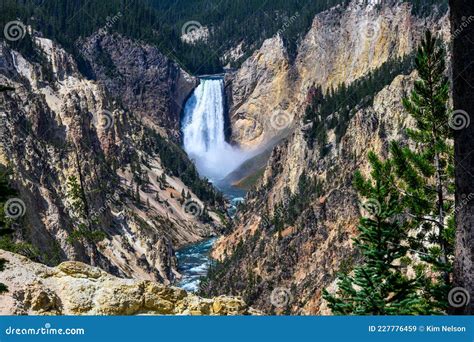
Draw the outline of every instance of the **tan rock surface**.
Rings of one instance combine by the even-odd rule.
[[[0,272],[0,282],[8,285],[8,292],[0,296],[0,315],[134,315],[141,314],[164,315],[237,315],[258,314],[258,312],[248,307],[241,298],[222,296],[210,299],[202,298],[178,288],[163,285],[155,282],[120,278],[111,275],[99,269],[80,262],[65,262],[53,268],[32,261],[23,256],[0,250],[0,258],[7,260],[5,271]]]
[[[411,5],[406,2],[396,2],[375,6],[362,5],[360,1],[353,1],[346,7],[340,5],[316,15],[310,29],[299,45],[294,63],[289,60],[286,48],[279,36],[268,39],[262,45],[241,67],[235,74],[228,77],[232,84],[230,113],[233,126],[232,137],[243,148],[250,148],[287,134],[278,123],[284,122],[284,128],[294,126],[294,119],[303,116],[307,92],[313,84],[321,86],[326,90],[344,83],[348,84],[377,68],[390,59],[404,56],[413,51],[428,26],[446,38],[449,34],[449,26],[446,14],[440,21],[431,16],[425,20],[412,14]]]

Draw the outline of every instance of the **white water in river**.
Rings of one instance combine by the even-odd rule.
[[[235,169],[251,156],[250,152],[245,152],[226,143],[225,136],[224,99],[224,83],[222,78],[203,78],[185,105],[182,128],[184,143],[184,149],[195,163],[200,174],[208,178],[212,181],[219,181]]]

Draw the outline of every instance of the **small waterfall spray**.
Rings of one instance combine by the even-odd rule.
[[[185,105],[182,129],[184,140],[184,148],[192,160],[194,160],[200,174],[207,177],[213,181],[219,181],[235,169],[247,159],[251,156],[249,152],[246,152],[232,146],[225,141],[225,128],[223,90],[224,84],[223,79],[219,78],[204,78],[201,82]]]

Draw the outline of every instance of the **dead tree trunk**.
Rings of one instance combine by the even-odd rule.
[[[471,298],[467,305],[457,309],[456,313],[465,314],[474,314],[474,0],[450,0],[451,29],[453,41],[453,80],[454,114],[452,118],[455,129],[455,156],[456,178],[456,223],[457,227],[455,261],[455,277],[454,281],[457,286],[467,290]]]

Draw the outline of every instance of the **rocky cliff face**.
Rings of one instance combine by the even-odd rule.
[[[156,282],[125,279],[115,277],[97,268],[78,262],[71,261],[62,263],[54,268],[35,263],[24,257],[0,250],[0,258],[5,259],[7,263],[6,270],[0,274],[0,281],[8,286],[9,292],[0,296],[0,315],[133,315],[142,314],[175,315],[179,314],[190,315],[238,315],[259,314],[259,312],[248,307],[241,298],[222,296],[210,299],[201,298],[178,288],[165,286]]]
[[[181,107],[197,81],[155,48],[115,35],[97,34],[76,43],[93,79],[81,75],[74,57],[52,42],[33,33],[37,49],[31,57],[0,43],[0,83],[13,86],[16,91],[2,94],[2,144],[0,150],[0,163],[11,166],[21,214],[15,220],[15,242],[28,242],[32,245],[17,244],[14,248],[43,263],[58,264],[66,259],[86,262],[115,275],[137,280],[119,279],[78,262],[67,262],[53,268],[37,265],[9,253],[1,253],[10,267],[0,280],[8,285],[13,293],[0,306],[12,308],[17,313],[137,314],[142,313],[248,313],[244,303],[236,299],[203,299],[150,282],[156,281],[168,283],[177,279],[175,248],[215,234],[222,227],[216,210],[223,204],[210,187],[197,180],[197,174],[188,159],[176,145]],[[245,149],[282,142],[274,148],[258,185],[250,191],[243,209],[237,215],[235,229],[217,242],[212,254],[219,262],[207,287],[211,294],[239,294],[268,313],[327,314],[321,295],[322,288],[333,286],[336,270],[349,268],[358,260],[351,243],[359,213],[360,200],[351,188],[351,177],[356,168],[368,173],[365,157],[369,148],[383,155],[389,139],[404,139],[404,127],[411,125],[399,102],[413,82],[414,75],[398,75],[375,98],[372,105],[353,109],[343,134],[338,140],[334,131],[328,131],[328,154],[309,146],[305,137],[307,127],[302,119],[314,84],[325,92],[343,82],[350,83],[368,74],[388,60],[411,53],[426,25],[448,35],[446,17],[438,22],[436,14],[424,20],[413,16],[409,5],[393,0],[378,6],[359,6],[360,1],[337,7],[316,16],[310,30],[299,44],[296,56],[289,58],[284,41],[279,36],[269,39],[235,73],[226,75],[233,141]],[[296,221],[277,229],[268,218],[283,215],[294,198],[302,199]],[[201,215],[206,204],[210,210],[208,218]]]
[[[412,16],[410,6],[406,4],[376,7],[360,7],[354,2],[347,7],[340,6],[316,16],[310,31],[300,45],[294,65],[280,69],[276,79],[292,80],[285,96],[290,102],[286,116],[292,120],[292,128],[286,138],[274,148],[261,180],[248,194],[244,208],[238,215],[235,230],[227,236],[220,238],[213,249],[213,257],[220,261],[211,276],[208,292],[213,295],[222,293],[243,295],[246,300],[267,313],[318,314],[329,313],[322,299],[322,289],[333,287],[337,270],[350,270],[358,257],[351,246],[360,213],[361,202],[351,185],[354,172],[358,169],[368,174],[367,151],[372,150],[383,156],[387,154],[387,142],[394,139],[405,140],[405,129],[413,124],[402,107],[401,100],[410,89],[415,78],[414,74],[398,75],[377,94],[370,105],[353,109],[347,123],[347,128],[338,139],[333,129],[327,132],[329,150],[325,153],[308,145],[305,133],[308,128],[302,118],[308,102],[308,90],[312,84],[320,85],[324,91],[343,82],[350,83],[382,65],[387,60],[410,53],[422,35],[425,20]],[[239,84],[249,66],[245,64],[235,77],[233,85],[234,103],[233,119],[237,128],[234,136],[239,142],[239,122],[244,123],[241,117],[250,116],[250,121],[271,122],[267,112],[253,111],[248,108],[257,108],[256,103],[264,103],[261,93],[274,91],[267,80],[257,79],[245,92]],[[290,210],[295,211],[295,202],[298,215],[294,222],[279,228],[268,218],[283,217]],[[425,22],[437,31],[449,36],[446,16],[437,21],[434,15]],[[272,139],[273,132],[261,130],[260,141]],[[272,107],[283,109],[279,100],[271,103]],[[240,144],[251,145],[251,141],[243,139]],[[336,111],[331,117],[342,120]],[[269,47],[264,45],[255,57]],[[278,50],[279,45],[275,43],[270,46]],[[279,95],[265,99],[279,99]],[[243,125],[241,131],[249,130]]]
[[[34,246],[22,252],[47,264],[55,264],[64,260],[78,260],[98,266],[116,275],[169,282],[178,277],[174,248],[214,235],[220,224],[217,215],[211,212],[205,224],[199,215],[205,205],[192,190],[196,189],[212,198],[206,205],[215,208],[217,204],[211,187],[199,181],[195,169],[182,151],[166,135],[173,136],[179,121],[179,106],[196,82],[155,49],[129,41],[118,36],[94,38],[91,42],[103,54],[99,56],[86,49],[84,55],[93,67],[96,80],[87,79],[79,72],[75,59],[56,44],[35,34],[36,50],[32,56],[23,55],[0,41],[0,83],[14,87],[15,91],[2,94],[2,142],[0,150],[0,162],[12,168],[14,185],[17,190],[22,215],[15,218],[15,242],[25,241]],[[80,195],[74,195],[71,185],[71,177],[75,177]],[[112,60],[109,71],[105,70],[103,58]],[[187,179],[188,185],[179,178],[176,169]],[[130,57],[121,55],[128,48]],[[189,195],[182,199],[182,191]]]
[[[232,139],[244,148],[250,148],[267,143],[274,136],[280,135],[289,125],[292,118],[287,116],[291,113],[289,106],[292,102],[292,92],[287,91],[293,86],[290,76],[290,65],[282,39],[279,36],[265,41],[260,49],[251,56],[234,75],[227,75],[227,82],[231,82],[230,109],[230,117],[232,125]]]
[[[407,55],[413,50],[427,26],[432,28],[437,32],[442,32],[446,39],[449,35],[445,19],[438,21],[439,13],[435,10],[429,18],[419,18],[413,15],[409,3],[394,0],[375,6],[359,1],[353,1],[347,6],[341,5],[316,15],[311,28],[299,45],[297,55],[293,61],[288,56],[285,45],[279,36],[266,40],[260,49],[253,54],[241,67],[237,72],[228,76],[228,81],[231,85],[231,102],[230,115],[233,126],[232,139],[243,148],[251,148],[285,136],[294,124],[294,118],[300,117],[304,112],[304,105],[308,91],[312,85],[321,85],[325,91],[343,83],[348,84],[374,70],[390,59]]]
[[[173,137],[177,139],[180,127],[180,116],[184,102],[198,82],[197,78],[193,77],[183,70],[174,62],[156,48],[120,36],[116,34],[97,34],[76,43],[85,58],[91,65],[94,77],[105,86],[110,96],[121,100],[123,106],[160,128],[164,128]]]

